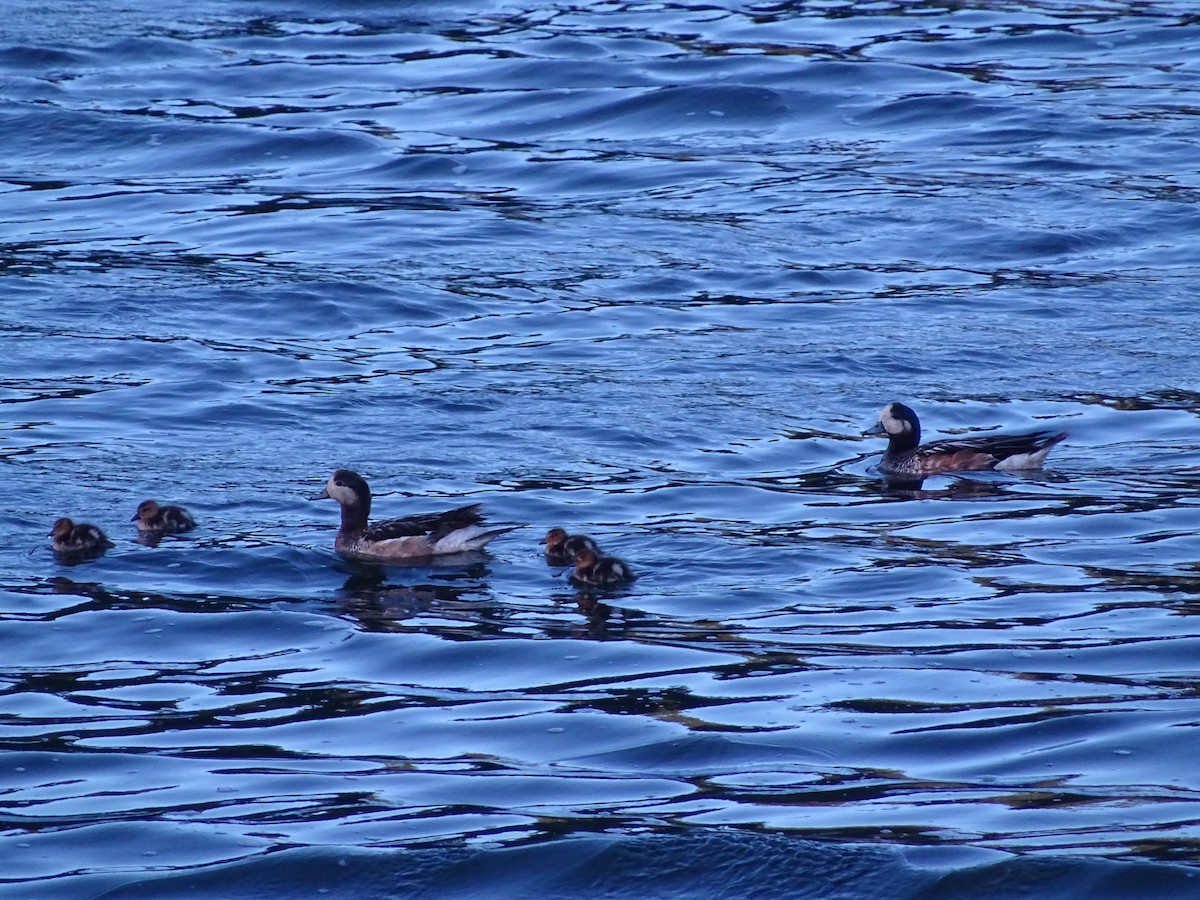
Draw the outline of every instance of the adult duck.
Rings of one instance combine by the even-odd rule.
[[[346,557],[378,562],[398,562],[483,549],[491,540],[516,526],[486,529],[478,503],[441,512],[413,515],[370,523],[372,496],[367,482],[352,470],[338,469],[331,475],[323,491],[310,500],[333,499],[340,503],[341,524],[334,541],[335,550]]]
[[[882,409],[875,425],[862,435],[885,435],[888,439],[888,445],[878,466],[885,474],[916,477],[954,471],[991,470],[1015,471],[1040,468],[1051,448],[1067,437],[1067,433],[1050,430],[1040,430],[1011,435],[996,434],[948,438],[920,444],[921,428],[916,412],[902,402],[891,402]]]

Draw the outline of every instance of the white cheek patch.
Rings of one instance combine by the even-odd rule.
[[[910,425],[906,420],[898,418],[892,413],[892,405],[890,404],[883,408],[879,416],[879,421],[888,435],[898,435],[910,430]]]
[[[326,492],[334,499],[340,503],[345,502],[353,502],[355,495],[353,491],[347,486],[338,484],[331,478],[327,483],[326,488]]]

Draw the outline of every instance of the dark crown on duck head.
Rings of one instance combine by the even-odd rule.
[[[371,496],[367,482],[354,471],[346,469],[337,469],[331,477],[335,484],[348,488],[358,499],[369,501]]]

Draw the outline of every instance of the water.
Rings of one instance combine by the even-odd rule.
[[[0,748],[2,896],[645,896],[1199,896],[1200,780],[1195,773],[1200,536],[1196,283],[1198,22],[1183,3],[804,4],[200,3],[7,5],[0,54],[3,508],[0,512]],[[524,524],[472,562],[379,569],[340,561],[331,550],[337,510],[305,501],[339,465],[363,472],[384,516],[479,500],[496,523]],[[929,478],[917,491],[886,486],[870,469],[880,444],[858,435],[891,398],[917,407],[929,435],[1045,426],[1070,431],[1045,473]],[[634,586],[605,596],[578,592],[539,557],[538,538],[556,524],[591,534],[642,573]],[[149,496],[192,508],[202,528],[152,547],[137,543],[128,517]],[[45,533],[59,514],[102,525],[118,546],[73,566],[51,556]]]

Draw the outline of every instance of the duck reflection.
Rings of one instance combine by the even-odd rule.
[[[866,492],[907,500],[920,499],[939,499],[978,498],[992,496],[1012,496],[1013,482],[1011,478],[999,479],[960,477],[951,478],[947,481],[941,476],[935,476],[934,487],[925,487],[927,478],[923,476],[902,476],[888,475],[881,481],[873,482],[865,487]]]
[[[481,616],[478,598],[490,573],[487,555],[479,550],[386,567],[366,562],[345,560],[348,576],[337,596],[338,610],[354,618],[365,631],[400,631],[400,623],[435,610],[440,617],[475,621]],[[438,582],[422,581],[411,584],[388,583],[388,578],[397,569],[405,569],[416,575],[437,573]]]

